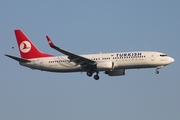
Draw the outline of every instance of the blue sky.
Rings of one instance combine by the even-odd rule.
[[[139,0],[114,0],[110,1],[106,0],[99,0],[95,1],[85,0],[69,1],[71,0],[37,1],[33,0],[29,1],[17,0],[0,0],[0,34],[0,53],[1,57],[0,68],[1,73],[0,78],[0,119],[3,120],[30,120],[34,119],[53,120],[57,120],[61,119],[66,120],[90,120],[94,119],[101,120],[115,120],[119,119],[130,120],[170,120],[176,120],[180,118],[180,87],[179,74],[180,66],[179,61],[180,57],[179,53],[180,39],[180,0],[167,1],[163,0],[153,0],[149,1]],[[161,70],[159,75],[155,75],[155,69],[127,70],[125,76],[119,77],[110,77],[100,72],[100,80],[96,81],[89,77],[84,73],[71,73],[67,74],[61,73],[52,73],[33,70],[20,66],[17,62],[4,56],[5,53],[17,56],[19,56],[19,52],[17,46],[13,30],[16,29],[21,29],[33,42],[40,50],[46,53],[50,53],[56,55],[62,54],[50,48],[44,36],[49,35],[56,45],[63,48],[78,54],[97,53],[101,52],[104,53],[108,52],[150,50],[163,52],[174,58],[175,62]]]

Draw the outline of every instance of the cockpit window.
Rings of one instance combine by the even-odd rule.
[[[168,55],[162,54],[159,56],[164,57]]]

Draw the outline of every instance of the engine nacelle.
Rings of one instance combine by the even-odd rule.
[[[121,76],[125,75],[125,69],[120,69],[122,70],[110,71],[105,71],[105,74],[108,74],[110,76]]]
[[[108,71],[113,70],[114,67],[114,63],[110,61],[106,61],[108,62],[98,62],[96,65],[98,71]]]

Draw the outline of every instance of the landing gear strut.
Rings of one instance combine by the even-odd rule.
[[[155,72],[157,74],[159,74],[159,72],[157,68]]]
[[[155,73],[158,74],[159,74],[158,68],[159,69],[161,69],[165,67],[163,65],[161,66],[156,67],[156,69]]]
[[[98,73],[100,72],[97,72],[95,76],[94,74],[94,79],[97,80],[99,80],[99,76]]]

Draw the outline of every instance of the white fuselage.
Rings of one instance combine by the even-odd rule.
[[[168,56],[163,53],[157,52],[147,52],[142,51],[138,52],[128,52],[114,53],[98,54],[80,55],[82,56],[89,59],[96,61],[96,63],[104,62],[109,61],[113,62],[114,64],[113,70],[126,69],[131,69],[148,68],[152,68],[163,67],[173,62],[175,60],[174,59]],[[29,68],[41,70],[45,71],[56,72],[87,72],[87,70],[86,69],[82,69],[82,66],[75,63],[69,60],[67,56],[56,56],[54,57],[48,57],[33,59],[28,59],[32,61],[31,62],[25,63],[19,63],[23,66],[29,67]]]
[[[6,56],[17,61],[23,66],[33,69],[52,72],[86,72],[87,76],[91,77],[93,75],[95,80],[99,80],[99,72],[103,72],[108,75],[111,76],[121,76],[125,75],[125,73],[126,69],[130,69],[151,68],[156,68],[155,74],[159,74],[159,73],[158,69],[162,68],[167,65],[175,61],[174,60],[174,59],[160,52],[146,51],[123,52],[111,53],[79,55],[56,46],[48,36],[46,36],[49,46],[55,50],[67,56],[54,56],[50,54],[42,53],[30,40],[21,30],[14,30],[19,50],[21,57],[18,57],[6,54],[4,55]]]

